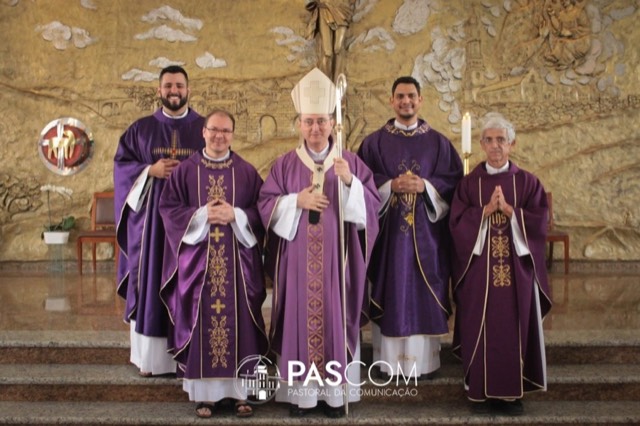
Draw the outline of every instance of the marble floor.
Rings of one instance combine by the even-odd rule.
[[[85,275],[79,275],[72,265],[67,265],[64,272],[52,271],[46,265],[0,264],[0,331],[127,331],[128,327],[122,320],[124,302],[116,294],[116,285],[113,265],[107,262],[99,267],[96,274],[91,272],[90,262],[87,262]],[[619,264],[572,264],[571,274],[564,275],[560,264],[555,265],[549,276],[552,288],[554,307],[544,323],[547,342],[615,340],[640,342],[640,264]],[[269,307],[265,306],[264,312],[268,322]]]

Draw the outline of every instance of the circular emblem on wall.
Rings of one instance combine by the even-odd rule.
[[[52,121],[45,126],[41,132],[38,144],[38,148],[39,156],[48,169],[57,174],[65,176],[75,174],[86,167],[93,153],[94,147],[93,136],[91,132],[80,120],[70,117],[64,117]]]

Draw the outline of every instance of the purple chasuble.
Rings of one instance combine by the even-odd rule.
[[[414,335],[442,335],[448,333],[448,318],[450,314],[449,288],[450,272],[450,239],[447,215],[434,223],[427,217],[427,209],[433,209],[425,194],[392,194],[380,218],[380,234],[374,247],[368,273],[371,284],[371,319],[378,324],[383,335],[389,337],[404,337]],[[403,174],[417,175],[431,183],[441,198],[448,204],[452,198],[455,187],[462,176],[462,163],[457,153],[448,139],[420,119],[417,129],[407,131],[396,128],[392,119],[385,126],[365,138],[359,150],[358,154],[374,173],[377,188]]]
[[[468,395],[471,400],[481,401],[487,398],[521,398],[524,392],[546,388],[546,371],[541,320],[551,309],[551,301],[545,263],[545,244],[548,208],[544,188],[536,177],[511,163],[507,172],[491,175],[485,171],[485,163],[481,163],[460,182],[452,202],[450,224],[454,245],[453,279],[456,308],[453,347],[454,352],[462,358]],[[480,256],[472,254],[481,228],[483,211],[497,185],[501,186],[506,202],[512,206],[526,245],[531,254],[517,256],[510,219],[498,211],[488,218],[488,232]]]
[[[150,184],[139,210],[135,213],[125,201],[139,176],[147,166],[152,165],[162,158],[173,158],[183,160],[193,153],[205,147],[202,132],[204,118],[194,111],[190,109],[186,117],[178,119],[167,118],[159,108],[153,115],[137,120],[121,136],[114,160],[115,209],[117,228],[117,237],[121,252],[119,259],[117,275],[118,284],[117,293],[127,300],[124,315],[125,321],[136,320],[136,333],[147,336],[158,337],[167,337],[168,315],[159,298],[165,237],[164,227],[158,211],[158,201],[166,180],[148,176],[145,184]]]
[[[173,330],[169,338],[169,349],[187,379],[234,377],[239,363],[246,357],[252,355],[267,355],[267,339],[261,308],[266,296],[261,256],[261,250],[264,233],[256,205],[262,180],[254,167],[233,152],[228,159],[220,162],[209,161],[199,151],[180,165],[172,174],[161,196],[159,209],[165,224],[168,245],[166,249],[163,276],[165,280],[160,295],[169,312]],[[223,200],[246,213],[251,230],[259,243],[248,249],[237,240],[231,225],[210,225],[206,238],[193,246],[182,241],[198,208],[215,199]]]
[[[292,241],[286,241],[270,231],[265,263],[273,280],[274,294],[270,332],[271,346],[280,357],[279,368],[283,379],[287,381],[287,366],[290,359],[305,363],[307,374],[312,363],[323,378],[327,377],[325,367],[329,361],[337,361],[341,366],[332,368],[344,377],[344,366],[352,359],[358,340],[365,299],[366,269],[372,246],[378,232],[377,213],[380,203],[371,172],[355,154],[344,150],[342,156],[348,162],[351,172],[363,183],[367,223],[366,228],[359,232],[354,223],[344,222],[345,247],[347,263],[345,275],[346,287],[346,304],[347,356],[345,349],[345,340],[342,308],[343,304],[339,264],[338,178],[334,172],[331,156],[336,154],[334,145],[326,161],[311,167],[324,174],[323,193],[328,197],[330,205],[320,215],[319,224],[309,224],[308,210],[303,210],[297,231]],[[280,197],[297,193],[310,186],[314,173],[295,150],[277,158],[262,188],[258,205],[263,223],[268,230],[272,226],[271,219]]]

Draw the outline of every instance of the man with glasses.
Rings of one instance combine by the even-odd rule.
[[[131,362],[138,367],[140,375],[145,377],[176,372],[176,365],[167,351],[167,341],[169,322],[165,307],[161,303],[159,295],[165,240],[165,230],[158,211],[158,202],[166,180],[180,162],[205,146],[202,137],[203,117],[188,106],[190,91],[186,70],[178,66],[169,66],[160,71],[158,93],[162,106],[152,115],[137,120],[121,136],[114,159],[115,208],[117,228],[117,237],[121,255],[118,264],[118,294],[126,300],[124,319],[131,327]]]
[[[276,395],[277,401],[290,403],[290,415],[296,417],[305,415],[322,401],[327,417],[343,417],[345,397],[352,401],[359,400],[359,395],[353,384],[359,383],[359,363],[345,372],[346,363],[359,360],[359,328],[365,298],[366,268],[377,233],[377,212],[379,201],[371,172],[362,161],[349,151],[338,152],[332,133],[334,121],[331,115],[336,105],[334,84],[316,67],[293,88],[292,96],[299,119],[301,142],[298,148],[278,158],[275,162],[260,192],[259,207],[263,223],[270,233],[265,263],[268,274],[272,277],[274,290],[270,336],[272,349],[278,356],[278,367],[284,382]],[[340,253],[340,210],[344,229],[345,254]],[[308,384],[303,383],[308,377],[313,377]],[[345,271],[343,283],[341,265]],[[344,190],[340,198],[339,187]]]
[[[453,292],[456,309],[453,350],[463,361],[465,390],[474,412],[495,412],[518,416],[524,412],[521,399],[526,391],[546,390],[546,370],[542,319],[552,308],[545,262],[545,247],[548,207],[546,195],[542,184],[534,175],[518,167],[508,158],[516,143],[514,126],[501,115],[493,113],[488,115],[482,131],[481,147],[487,157],[471,173],[463,178],[456,190],[451,208],[450,225],[454,248],[453,275]]]
[[[397,79],[393,84],[390,102],[396,116],[362,142],[358,154],[372,170],[384,205],[380,213],[380,235],[376,243],[368,273],[371,284],[371,318],[374,323],[372,331],[374,363],[378,360],[382,376],[410,377],[414,379],[432,377],[440,366],[440,338],[448,333],[450,267],[450,239],[448,227],[449,205],[456,185],[462,176],[462,163],[450,141],[418,116],[423,101],[418,81],[406,75]]]
[[[225,110],[215,110],[206,117],[202,133],[207,146],[183,162],[172,173],[162,194],[159,209],[165,225],[168,244],[165,254],[164,275],[161,297],[169,311],[173,326],[171,353],[177,361],[183,378],[183,388],[189,395],[190,400],[197,402],[196,416],[206,418],[211,417],[221,399],[236,399],[235,412],[239,418],[253,415],[252,407],[246,402],[247,390],[241,384],[240,375],[254,373],[250,371],[237,372],[238,367],[246,357],[266,355],[267,339],[261,308],[266,296],[261,255],[264,231],[256,205],[262,180],[255,168],[230,149],[235,127],[235,118]],[[253,363],[247,367],[253,370]]]

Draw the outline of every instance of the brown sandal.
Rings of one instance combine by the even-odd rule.
[[[237,417],[251,417],[253,414],[253,410],[251,406],[245,401],[237,401],[235,405],[235,412]]]
[[[201,418],[211,418],[215,410],[215,405],[202,402],[198,402],[196,406],[196,415]],[[202,409],[206,409],[210,412],[206,413],[200,413],[202,412],[198,411]]]

